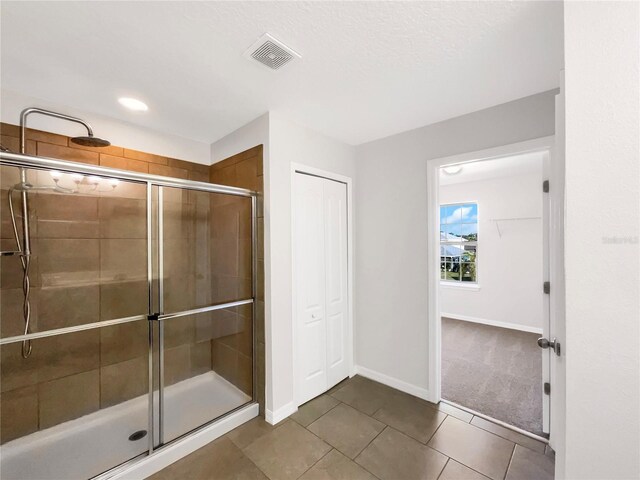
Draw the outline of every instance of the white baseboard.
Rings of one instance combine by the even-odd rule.
[[[265,420],[272,425],[274,425],[285,419],[297,411],[298,409],[293,401],[275,411],[265,410]]]
[[[361,366],[356,366],[355,369],[357,374],[401,391],[425,400],[430,401],[429,393],[428,389],[422,388],[387,375]]]
[[[440,317],[446,317],[448,318],[476,323],[492,326],[522,331],[531,333],[542,334],[543,332],[541,328],[534,327],[511,323],[484,319],[480,318],[456,314],[446,313],[442,312]]]
[[[186,456],[255,417],[259,414],[259,404],[252,404],[232,414],[194,434],[163,448],[109,477],[109,480],[141,479],[146,478]]]

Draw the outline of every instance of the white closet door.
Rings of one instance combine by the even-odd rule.
[[[325,304],[325,245],[324,222],[324,179],[296,173],[295,186],[294,224],[295,228],[295,247],[297,346],[298,392],[300,405],[327,390],[327,354]]]
[[[326,288],[325,298],[327,329],[327,389],[332,387],[348,376],[349,372],[347,360],[347,321],[348,317],[347,258],[347,193],[346,184],[324,179],[325,254]]]

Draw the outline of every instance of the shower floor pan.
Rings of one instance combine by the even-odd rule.
[[[125,402],[20,438],[2,445],[0,449],[0,479],[5,480],[66,480],[85,479],[99,474],[147,451],[149,442],[147,436],[132,441],[128,438],[135,432],[148,429],[148,394]],[[171,440],[249,402],[251,398],[214,372],[208,372],[165,388],[165,440]],[[157,438],[157,421],[155,429]]]

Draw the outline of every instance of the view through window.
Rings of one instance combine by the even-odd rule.
[[[441,280],[453,282],[477,282],[478,207],[476,203],[466,203],[462,204],[448,204],[440,206],[440,240],[441,262]]]

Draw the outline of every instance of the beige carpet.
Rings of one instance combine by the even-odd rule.
[[[442,317],[442,394],[443,398],[536,434],[542,435],[542,423],[541,352],[537,344],[537,334],[450,319]]]

